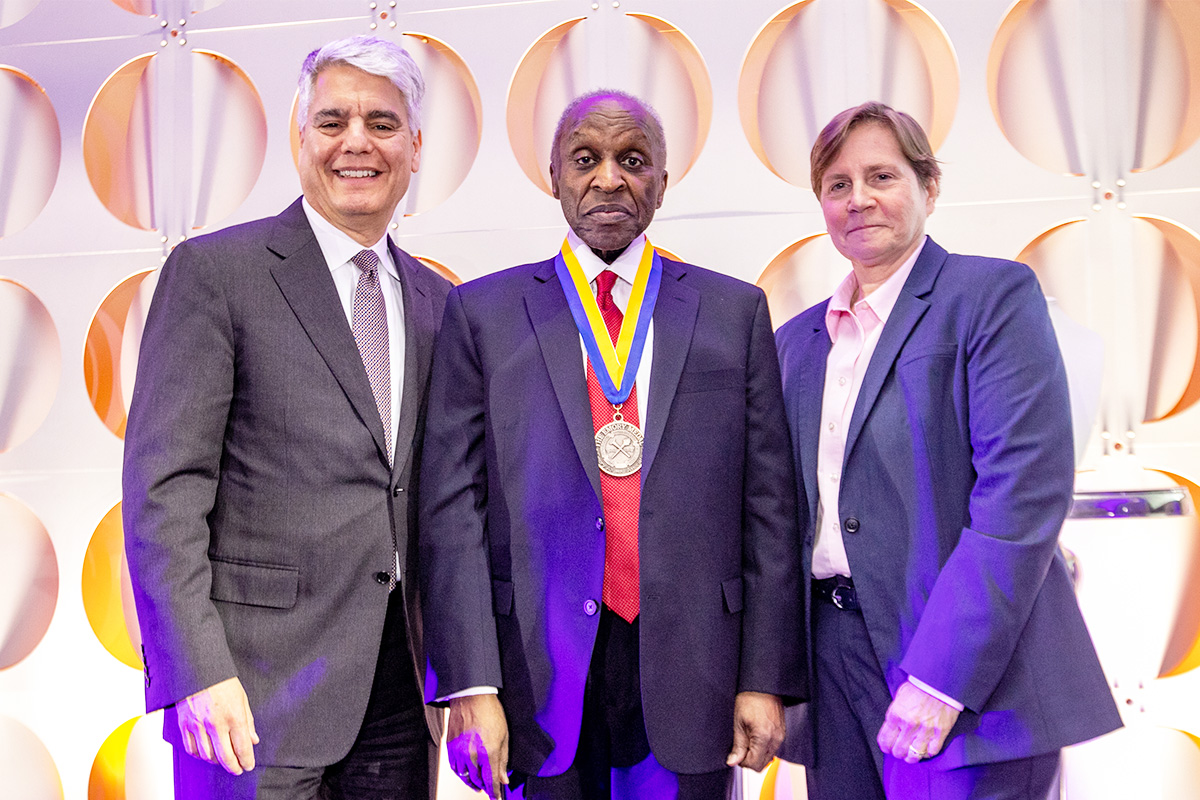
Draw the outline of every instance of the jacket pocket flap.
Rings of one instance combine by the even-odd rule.
[[[297,599],[299,569],[292,567],[258,563],[238,562],[211,558],[212,583],[210,596],[213,600],[257,606],[285,609],[294,607]]]
[[[511,614],[513,601],[513,587],[511,581],[492,579],[492,589],[494,612],[499,615],[503,616],[507,616]]]
[[[742,611],[743,607],[743,581],[741,577],[735,577],[724,580],[721,585],[726,609],[729,613],[738,613]]]

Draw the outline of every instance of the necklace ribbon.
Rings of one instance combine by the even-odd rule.
[[[609,401],[615,404],[623,403],[628,397],[634,385],[661,280],[661,261],[654,249],[646,239],[619,337],[614,346],[589,283],[579,262],[569,246],[569,240],[565,240],[555,262],[555,268],[573,316],[600,385]]]

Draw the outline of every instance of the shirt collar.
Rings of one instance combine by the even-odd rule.
[[[331,223],[310,205],[306,198],[302,198],[302,206],[329,268],[332,271],[350,262],[351,258],[364,249],[370,249],[376,253],[384,270],[393,276],[397,276],[388,245],[386,232],[371,248],[365,248]]]
[[[864,307],[869,308],[878,319],[880,324],[885,324],[898,299],[903,287],[923,249],[929,237],[925,237],[919,246],[895,272],[869,295],[860,299],[854,304],[856,312]],[[855,273],[851,271],[831,296],[826,313],[826,328],[832,338],[836,314],[851,313],[851,301],[858,288],[858,283]]]
[[[605,270],[611,270],[621,279],[630,285],[634,283],[646,240],[645,233],[641,234],[633,240],[611,265],[607,264],[594,253],[588,245],[581,240],[573,230],[568,230],[567,237],[568,245],[576,257],[589,283],[593,283],[598,275]]]

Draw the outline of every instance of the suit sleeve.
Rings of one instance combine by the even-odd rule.
[[[981,710],[1006,670],[1056,550],[1059,532],[1069,506],[1074,478],[1072,434],[1065,372],[1039,284],[1030,269],[1009,264],[1010,269],[996,270],[966,332],[967,418],[975,479],[969,498],[969,519],[936,581],[900,668],[976,711]]]
[[[778,695],[790,704],[808,698],[800,544],[796,505],[796,486],[783,399],[779,362],[765,296],[760,291],[753,321],[748,358],[743,531],[743,576],[745,596],[739,691],[758,691]]]
[[[461,296],[456,288],[448,297],[442,326],[434,349],[421,476],[420,517],[420,567],[424,615],[425,645],[429,663],[426,682],[426,701],[430,702],[473,687],[502,687],[497,633],[493,610],[485,515],[487,492],[485,407],[486,399],[485,379]]]
[[[177,247],[164,266],[146,322],[125,439],[122,506],[125,542],[143,643],[148,711],[163,707],[236,674],[221,619],[210,599],[211,569],[208,554],[210,535],[207,519],[216,497],[224,439],[234,388],[234,349],[232,324],[217,270],[200,248],[186,242]]]

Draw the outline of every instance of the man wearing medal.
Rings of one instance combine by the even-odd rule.
[[[782,741],[782,705],[806,696],[794,483],[773,337],[764,293],[742,281],[658,256],[644,235],[666,189],[665,141],[660,121],[644,103],[624,93],[598,90],[570,103],[555,132],[549,176],[570,230],[556,257],[486,276],[452,291],[435,353],[422,475],[422,584],[430,668],[427,700],[449,703],[448,747],[451,766],[468,785],[502,796],[572,800],[627,797],[721,798],[730,790],[734,764],[762,770]]]

